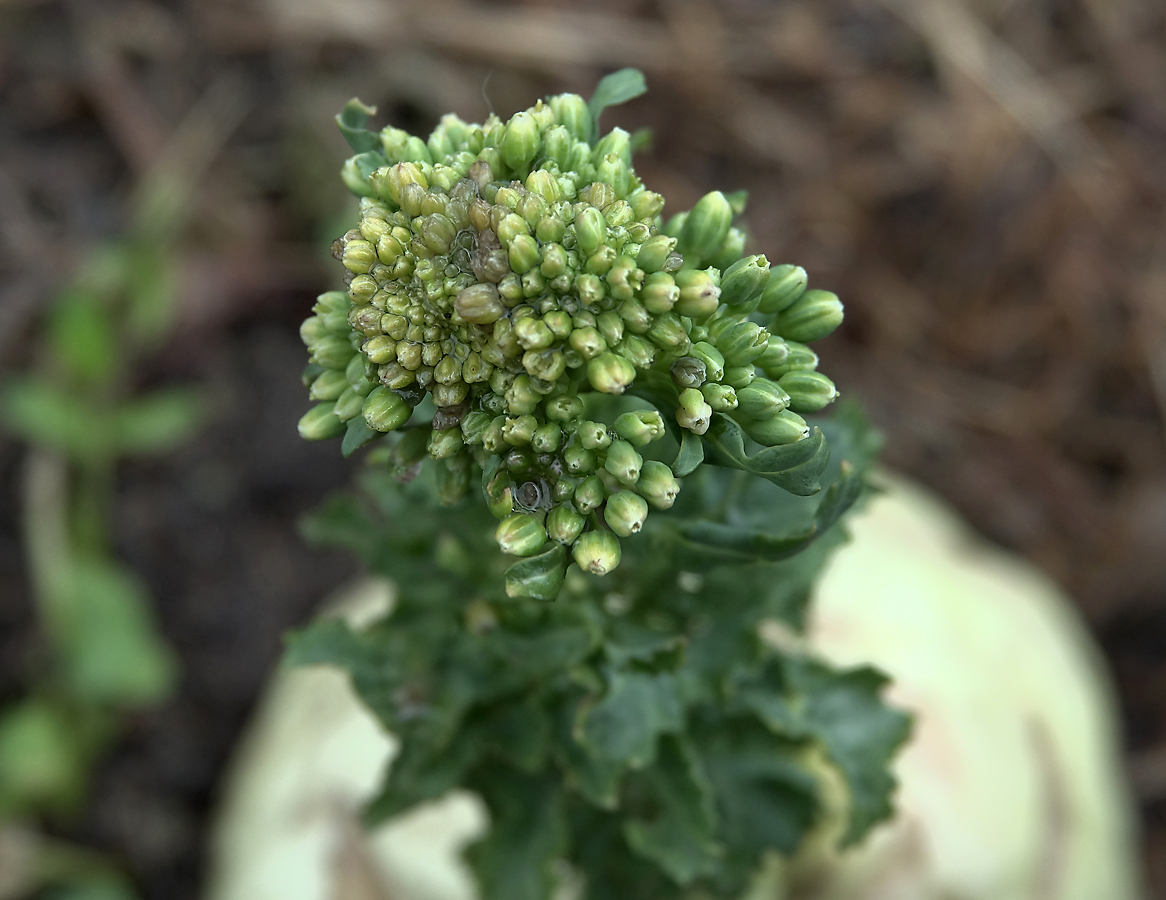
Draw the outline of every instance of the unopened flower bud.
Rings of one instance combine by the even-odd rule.
[[[567,471],[574,476],[587,476],[596,470],[597,460],[595,451],[587,449],[578,444],[572,444],[563,451],[563,461]]]
[[[428,449],[428,455],[434,459],[441,460],[449,459],[460,453],[464,445],[461,429],[456,427],[440,430],[434,429],[431,433]]]
[[[568,505],[558,505],[548,514],[546,524],[547,531],[550,538],[569,547],[579,537],[585,525],[585,519]]]
[[[705,341],[698,341],[692,345],[689,351],[690,356],[702,362],[705,368],[705,381],[719,382],[723,378],[725,361],[724,357],[717,348]]]
[[[735,417],[742,422],[748,421],[759,422],[774,417],[789,406],[790,397],[780,385],[766,379],[755,379],[752,384],[737,391],[737,408]]]
[[[629,490],[622,490],[608,498],[604,511],[604,519],[614,533],[622,537],[627,537],[640,531],[648,515],[648,505],[644,498]]]
[[[603,245],[607,235],[607,225],[600,210],[592,206],[583,209],[576,217],[574,224],[574,228],[577,244],[584,254],[589,257],[597,251],[599,247]]]
[[[541,401],[541,397],[538,392],[534,390],[531,379],[527,374],[518,375],[505,392],[508,410],[512,416],[526,415],[532,413]]]
[[[706,401],[714,412],[729,412],[737,407],[738,401],[735,389],[731,385],[712,383],[702,385],[701,391]]]
[[[837,295],[827,291],[811,290],[806,292],[785,310],[776,316],[773,323],[774,331],[790,341],[809,343],[822,339],[834,331],[842,322],[844,313],[842,304]]]
[[[606,492],[600,478],[596,475],[589,475],[577,485],[574,494],[574,503],[576,508],[585,515],[600,507],[606,498]]]
[[[706,433],[710,424],[713,410],[705,400],[700,390],[690,388],[682,391],[679,398],[680,404],[676,412],[676,418],[679,425],[697,435],[702,435]]]
[[[599,450],[608,448],[611,443],[611,437],[608,428],[600,422],[586,420],[579,423],[576,430],[576,435],[583,448],[590,450]]]
[[[573,547],[573,558],[580,569],[602,577],[618,567],[621,557],[621,550],[618,538],[610,532],[593,530],[580,535]]]
[[[698,320],[706,318],[716,312],[720,304],[720,289],[707,271],[694,269],[684,269],[674,274],[674,281],[680,289],[680,295],[674,307],[676,313]]]
[[[616,433],[634,447],[641,447],[663,437],[665,433],[665,427],[663,419],[659,412],[655,410],[640,410],[624,413],[617,417],[613,426]]]
[[[653,365],[658,351],[654,345],[649,341],[637,334],[627,334],[621,342],[612,349],[638,369],[648,369]]]
[[[724,271],[721,282],[721,301],[732,307],[743,307],[758,300],[770,277],[770,265],[764,255],[754,255],[739,260]]]
[[[609,351],[589,361],[587,365],[588,380],[594,389],[603,393],[618,395],[623,393],[626,388],[632,384],[635,378],[635,369],[629,361]]]
[[[815,351],[803,344],[792,341],[785,341],[786,349],[784,362],[767,366],[765,370],[767,376],[773,379],[778,379],[791,371],[814,370],[818,366],[819,358]]]
[[[514,171],[525,175],[529,169],[531,162],[537,154],[541,143],[540,129],[534,116],[527,110],[514,115],[506,126],[498,146],[503,162]]]
[[[463,499],[468,492],[471,476],[471,461],[467,455],[462,454],[448,459],[442,459],[436,469],[436,484],[439,501],[444,505],[451,505]]]
[[[836,399],[838,392],[832,381],[821,373],[810,370],[796,370],[783,375],[779,381],[779,385],[789,396],[789,408],[798,413],[814,413],[820,411]]]
[[[547,418],[554,422],[565,423],[574,421],[582,415],[584,407],[581,398],[563,395],[552,399],[547,402]]]
[[[636,258],[636,265],[646,273],[655,273],[661,270],[671,254],[676,248],[677,240],[664,234],[656,234],[643,243]]]
[[[298,429],[300,436],[307,440],[321,440],[336,437],[345,431],[345,425],[334,413],[334,402],[324,402],[316,405],[298,421]]]
[[[670,367],[670,373],[674,384],[682,388],[693,388],[698,387],[705,382],[706,374],[705,363],[701,360],[691,356],[677,358]]]
[[[346,372],[341,370],[325,370],[312,382],[309,392],[309,398],[314,401],[334,401],[344,391],[350,387]]]
[[[576,141],[589,142],[592,128],[592,117],[586,101],[580,96],[576,94],[561,94],[550,98],[548,102],[550,107],[553,112],[556,123],[564,127]]]
[[[648,338],[657,346],[665,350],[685,350],[689,344],[689,339],[682,320],[675,313],[664,313],[656,316],[647,334]]]
[[[726,366],[722,380],[723,383],[737,390],[743,389],[751,384],[754,380],[756,376],[756,369],[752,363],[741,366]]]
[[[769,333],[762,327],[751,321],[744,321],[731,326],[723,331],[716,339],[716,346],[723,354],[726,366],[741,366],[749,364],[762,355],[768,345]]]
[[[772,269],[769,279],[762,294],[758,309],[762,314],[771,315],[782,312],[792,304],[804,293],[808,280],[807,272],[801,267],[788,264],[784,264]]]
[[[586,360],[593,359],[607,350],[607,343],[597,329],[593,327],[575,328],[570,335],[569,340],[570,347],[582,356]]]
[[[508,256],[511,268],[515,273],[522,274],[528,272],[538,265],[540,260],[538,241],[530,235],[519,235],[509,242]]]
[[[669,467],[660,461],[648,460],[644,464],[640,477],[636,484],[636,490],[653,507],[659,509],[668,509],[672,507],[680,489],[679,483]]]
[[[493,419],[490,414],[481,410],[474,410],[467,413],[462,419],[460,426],[464,440],[468,444],[476,444],[481,443],[483,435]]]
[[[721,247],[730,230],[733,214],[730,204],[723,193],[715,190],[701,198],[686,217],[680,230],[677,249],[690,265],[701,265],[700,261],[714,256]]]
[[[505,314],[506,308],[499,296],[498,289],[491,283],[477,283],[460,291],[454,301],[454,308],[458,315],[467,322],[478,324],[490,324],[495,322]]]
[[[495,533],[495,539],[503,553],[522,557],[531,556],[538,552],[546,542],[546,530],[537,517],[523,513],[512,513],[499,524]]]
[[[643,463],[643,459],[630,442],[626,440],[621,439],[612,442],[607,452],[604,467],[606,471],[613,475],[622,483],[626,485],[634,485],[639,477]]]
[[[548,422],[539,426],[535,431],[531,439],[531,447],[540,453],[552,453],[558,450],[562,439],[562,430],[555,422]]]
[[[335,335],[328,335],[313,345],[310,357],[311,361],[328,369],[344,370],[355,352],[348,338]]]
[[[399,395],[386,387],[380,386],[373,390],[365,400],[362,406],[362,413],[369,428],[381,432],[390,432],[404,424],[411,417],[412,410]]]
[[[747,434],[754,440],[766,446],[775,446],[793,443],[809,436],[809,429],[805,421],[799,415],[787,409],[767,419],[742,424]]]
[[[640,297],[645,309],[654,314],[667,313],[673,309],[680,297],[680,289],[671,275],[665,272],[657,272],[645,277],[644,285],[640,292]]]
[[[708,260],[707,264],[722,270],[726,270],[743,257],[747,237],[744,231],[732,226],[718,251]]]
[[[338,396],[333,407],[334,414],[341,422],[345,423],[361,413],[367,394],[362,394],[350,388]]]

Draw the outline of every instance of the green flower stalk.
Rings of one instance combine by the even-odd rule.
[[[360,199],[359,220],[332,245],[348,288],[322,295],[301,330],[312,367],[309,395],[316,404],[300,421],[300,435],[312,440],[343,436],[345,453],[387,434],[433,461],[446,497],[458,501],[482,482],[489,507],[500,519],[496,542],[508,554],[527,558],[551,539],[570,548],[581,569],[602,575],[619,563],[619,540],[639,532],[649,508],[668,509],[703,444],[717,457],[720,436],[737,426],[764,450],[807,440],[813,433],[799,414],[821,411],[838,394],[805,344],[830,334],[842,320],[842,304],[829,291],[807,290],[805,270],[744,253],[743,196],[711,192],[664,224],[664,199],[644,185],[634,170],[628,133],[616,128],[594,141],[594,117],[582,97],[563,93],[503,120],[493,115],[480,125],[447,114],[426,140],[389,125],[377,134],[363,128],[369,111],[354,100],[339,119],[356,153],[343,167],[342,180]],[[632,398],[639,408],[614,407],[602,397]]]

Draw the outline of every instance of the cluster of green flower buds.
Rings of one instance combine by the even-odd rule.
[[[806,344],[828,335],[842,320],[842,305],[832,293],[806,289],[806,272],[792,265],[771,267],[764,256],[743,256],[746,235],[732,223],[742,204],[715,191],[664,224],[662,196],[645,189],[632,168],[630,136],[618,127],[593,143],[594,122],[585,100],[565,93],[516,114],[507,123],[493,116],[480,126],[446,115],[426,141],[389,126],[379,134],[380,149],[359,153],[344,166],[343,180],[361,199],[359,224],[336,241],[332,250],[347,272],[347,290],[323,294],[300,332],[310,352],[309,395],[318,404],[299,422],[302,436],[316,440],[350,432],[353,422],[375,433],[401,432],[391,457],[405,469],[428,457],[436,461],[440,496],[450,503],[465,496],[477,468],[490,473],[485,498],[500,522],[496,538],[504,552],[522,557],[540,554],[557,542],[583,570],[603,575],[620,562],[620,539],[639,532],[650,508],[668,509],[680,488],[672,469],[643,452],[673,427],[704,435],[717,413],[731,416],[754,441],[770,446],[798,441],[810,434],[802,415],[823,409],[837,394]],[[650,396],[656,408],[624,413],[608,423],[587,418],[587,394]]]

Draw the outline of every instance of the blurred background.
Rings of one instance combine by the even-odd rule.
[[[1166,897],[1166,8],[1157,0],[605,0],[589,3],[377,0],[5,0],[0,6],[0,371],[27,375],[5,394],[0,452],[0,708],[23,710],[20,723],[0,721],[0,768],[20,764],[60,720],[100,707],[93,753],[39,799],[0,796],[0,823],[48,815],[46,832],[0,839],[0,872],[34,840],[95,849],[120,864],[148,900],[194,900],[217,779],[289,628],[305,622],[322,596],[356,569],[344,555],[304,548],[295,520],[348,479],[355,463],[296,437],[295,422],[307,408],[298,327],[318,292],[339,284],[340,269],[326,251],[352,209],[336,174],[348,151],[332,118],[350,95],[379,106],[378,119],[425,135],[449,109],[470,120],[510,114],[549,92],[589,92],[604,73],[629,64],[647,73],[649,95],[607,113],[605,123],[654,134],[636,166],[644,181],[684,209],[709,189],[749,190],[750,251],[807,267],[812,284],[841,294],[848,320],[820,349],[844,395],[859,398],[886,438],[885,462],[940,492],[985,536],[1037,563],[1072,595],[1099,641],[1117,684],[1127,763],[1142,814],[1144,859],[1154,896]],[[65,491],[72,531],[90,534],[88,555],[122,567],[104,581],[131,623],[113,645],[138,666],[98,698],[78,695],[77,627],[54,599],[53,497]]]

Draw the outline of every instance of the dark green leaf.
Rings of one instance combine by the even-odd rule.
[[[546,601],[554,600],[558,595],[563,583],[568,562],[566,550],[562,544],[551,542],[550,548],[535,556],[522,559],[511,565],[505,572],[505,587],[507,595],[512,598],[528,598]]]
[[[548,900],[554,888],[553,863],[565,853],[567,846],[567,832],[561,787],[548,780],[521,775],[496,768],[473,785],[480,792],[490,811],[491,823],[487,836],[470,847],[466,854],[475,874],[482,900]]]
[[[686,887],[699,877],[716,872],[723,850],[713,838],[717,822],[711,785],[699,759],[687,743],[675,738],[666,738],[662,743],[656,763],[638,776],[639,788],[650,800],[656,811],[650,820],[634,819],[627,822],[624,830],[629,846],[639,854],[654,861],[678,884]]]
[[[740,426],[726,416],[714,414],[713,423],[703,438],[707,460],[714,464],[743,470],[767,479],[787,491],[800,496],[810,496],[820,489],[820,479],[829,461],[829,451],[821,430],[815,427],[809,437],[792,444],[763,448],[751,456],[746,453],[743,433]]]
[[[564,704],[557,715],[554,752],[563,771],[567,786],[580,794],[590,803],[602,809],[614,810],[618,802],[618,789],[625,767],[619,763],[597,758],[587,751],[576,738],[573,726],[578,714],[578,705]]]
[[[114,412],[114,425],[118,452],[130,455],[145,455],[163,453],[173,449],[191,436],[198,426],[202,417],[202,406],[198,396],[193,390],[177,388],[158,391],[126,402]]]
[[[680,439],[680,448],[676,458],[672,465],[672,471],[678,477],[683,477],[692,473],[704,460],[705,454],[702,439],[687,430],[683,430]]]
[[[400,752],[392,761],[387,778],[379,794],[365,806],[362,816],[366,826],[372,828],[422,803],[439,799],[464,783],[466,773],[479,760],[481,749],[474,734],[464,731],[451,746],[435,748],[420,741],[403,740]]]
[[[517,769],[533,774],[543,767],[551,748],[551,721],[542,704],[532,697],[523,702],[504,701],[493,706],[485,715],[478,726],[483,744],[492,753]]]
[[[588,105],[593,119],[593,140],[599,136],[599,120],[603,111],[612,106],[620,105],[643,94],[648,90],[643,73],[633,68],[625,68],[605,76],[598,85]]]
[[[582,710],[577,732],[581,741],[593,753],[600,758],[620,762],[633,767],[641,767],[651,763],[656,754],[657,741],[661,734],[679,731],[683,726],[683,710],[674,677],[667,674],[654,675],[640,672],[617,672],[612,673],[607,694],[590,708]]]
[[[704,571],[720,565],[740,565],[759,561],[774,562],[789,558],[800,552],[835,524],[861,495],[864,485],[863,477],[844,461],[840,477],[823,495],[808,525],[790,532],[774,534],[749,528],[715,522],[703,521],[680,523],[677,527],[682,538],[675,546],[677,565],[691,571]]]
[[[341,113],[336,116],[338,127],[351,148],[358,154],[379,150],[381,146],[379,136],[366,128],[369,117],[377,112],[375,107],[365,105],[359,99],[353,98],[346,103]]]
[[[384,437],[383,433],[375,431],[369,428],[363,416],[358,415],[349,420],[342,443],[342,455],[346,458],[358,449],[376,440]]]
[[[606,656],[616,668],[636,668],[642,671],[674,671],[683,660],[683,651],[687,642],[684,636],[673,633],[656,631],[626,620],[616,620],[611,627],[611,633],[605,647]]]

